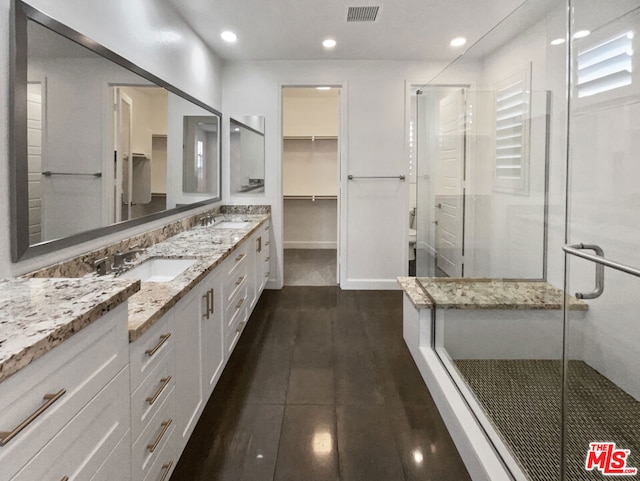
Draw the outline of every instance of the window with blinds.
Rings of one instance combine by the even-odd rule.
[[[579,98],[591,96],[625,86],[630,85],[632,80],[633,32],[627,32],[589,49],[579,52],[577,60],[577,92]]]
[[[528,123],[530,112],[530,79],[529,68],[506,79],[496,86],[495,97],[495,162],[494,185],[497,189],[512,192],[522,192],[526,190],[527,184],[526,173],[528,150]]]

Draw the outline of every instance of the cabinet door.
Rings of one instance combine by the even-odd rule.
[[[201,296],[201,311],[200,316],[202,327],[202,342],[201,347],[203,367],[203,378],[202,382],[206,397],[211,394],[222,371],[224,364],[223,333],[223,318],[224,306],[222,282],[222,278],[218,275],[214,275],[211,280],[208,278],[205,282],[207,290]]]
[[[180,449],[184,448],[189,437],[194,428],[204,404],[204,396],[202,386],[202,359],[201,355],[202,333],[202,328],[200,312],[200,297],[203,289],[195,289],[176,305],[175,309],[176,359],[176,419]]]

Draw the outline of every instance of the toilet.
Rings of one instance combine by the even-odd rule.
[[[416,208],[414,208],[409,210],[409,227],[408,231],[409,251],[409,261],[415,260],[415,253],[417,238],[417,232],[415,228],[415,222]]]

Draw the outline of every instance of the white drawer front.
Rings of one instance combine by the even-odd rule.
[[[91,479],[91,481],[131,481],[131,437],[129,431],[123,438]]]
[[[174,349],[175,338],[174,319],[173,310],[167,313],[158,321],[140,338],[130,345],[131,392],[134,392],[149,374],[162,360],[166,356],[168,352]]]
[[[235,276],[238,269],[245,264],[247,257],[247,247],[244,242],[242,245],[238,247],[235,251],[231,253],[228,259],[224,263],[227,275],[231,277]]]
[[[12,439],[0,448],[0,481],[10,479],[77,414],[128,364],[127,309],[125,302],[93,323],[4,382],[0,386],[0,431],[12,431],[46,403],[45,395],[65,392],[62,395]],[[129,377],[127,369],[125,377],[127,382]],[[35,477],[31,479],[45,479]]]
[[[160,447],[156,458],[149,469],[146,477],[144,481],[169,481],[171,475],[175,468],[177,462],[179,458],[177,450],[177,434],[171,433],[165,443]]]
[[[159,454],[163,446],[172,438],[173,434],[176,430],[175,413],[175,391],[171,390],[168,396],[162,403],[158,410],[151,419],[138,439],[132,444],[132,479],[135,481],[144,479],[148,474]]]
[[[149,421],[175,386],[175,352],[172,348],[160,361],[155,368],[136,390],[131,397],[132,439],[135,441],[142,432]]]
[[[247,282],[247,265],[248,264],[244,263],[240,266],[234,270],[234,275],[228,277],[225,282],[223,292],[224,290],[224,297],[225,305],[227,305],[230,301],[237,293],[238,291],[242,289]]]
[[[128,369],[123,369],[119,374],[32,459],[24,467],[11,481],[59,480],[67,476],[75,481],[90,480],[129,430]]]

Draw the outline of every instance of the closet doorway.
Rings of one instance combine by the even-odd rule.
[[[327,286],[339,284],[339,165],[340,87],[315,86],[311,87],[284,87],[282,94],[282,153],[284,248],[284,285],[309,286]]]

